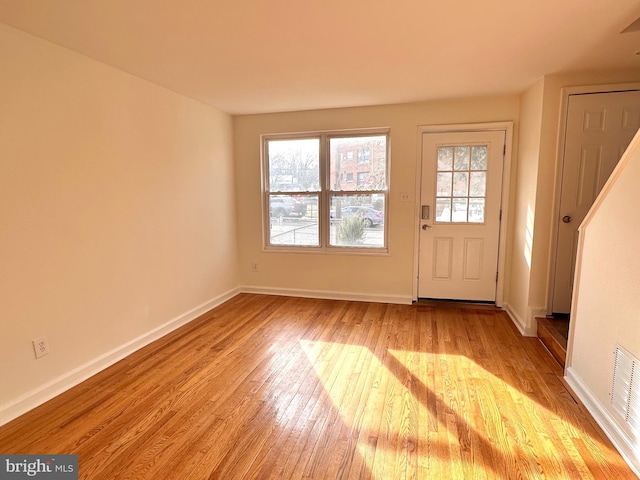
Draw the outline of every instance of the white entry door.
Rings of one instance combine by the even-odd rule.
[[[552,308],[553,313],[570,313],[578,234],[578,229],[585,216],[638,129],[640,125],[640,91],[628,91],[591,94],[570,95],[568,101],[568,112],[566,126],[560,205],[557,234],[557,243]]]
[[[495,302],[496,294],[502,179],[505,139],[505,130],[443,133],[425,133],[422,137],[421,218],[420,224],[418,297],[427,298]]]

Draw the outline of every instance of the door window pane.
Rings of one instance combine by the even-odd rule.
[[[438,171],[443,171],[452,170],[453,164],[453,147],[438,147]]]
[[[467,206],[468,198],[454,198],[453,201],[452,222],[467,222]]]
[[[451,198],[436,198],[436,215],[435,220],[438,222],[451,222]]]
[[[469,198],[469,210],[468,221],[471,223],[484,223],[485,213],[485,198]]]
[[[471,170],[487,170],[487,147],[488,146],[484,145],[471,146]]]
[[[452,188],[452,173],[448,172],[443,173],[439,172],[437,175],[437,196],[451,196]]]
[[[454,170],[469,170],[470,152],[470,147],[466,146],[456,146],[454,150],[455,154],[454,159]]]
[[[485,217],[488,145],[459,145],[457,146],[439,146],[437,152],[438,156],[436,178],[436,209],[435,222],[468,223],[484,223]]]
[[[455,172],[454,175],[453,192],[453,196],[459,197],[460,196],[464,196],[464,197],[468,196],[469,174],[468,172]]]
[[[470,172],[470,190],[469,195],[475,197],[484,197],[486,190],[486,172]]]

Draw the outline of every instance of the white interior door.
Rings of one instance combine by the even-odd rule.
[[[640,125],[640,91],[628,91],[591,94],[570,95],[568,101],[568,111],[565,140],[556,254],[552,309],[554,313],[570,313],[578,233],[578,228],[595,199],[609,177]]]
[[[502,179],[505,139],[505,131],[475,131],[473,132],[425,133],[422,137],[421,218],[419,257],[418,294],[419,298],[429,298],[495,302],[496,294]]]

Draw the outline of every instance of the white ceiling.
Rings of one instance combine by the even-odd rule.
[[[351,0],[0,0],[0,21],[227,112],[241,114],[408,102],[475,95],[521,92],[543,75],[571,71],[640,67],[640,32],[619,33],[640,16],[640,1],[631,0]]]

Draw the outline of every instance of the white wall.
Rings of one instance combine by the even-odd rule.
[[[608,411],[613,375],[613,354],[618,344],[640,359],[640,314],[638,299],[640,288],[640,251],[637,246],[640,235],[640,190],[637,183],[640,178],[640,133],[638,133],[580,228],[580,240],[567,363],[568,378],[594,416],[614,440],[621,451],[640,475],[640,438],[626,437],[617,429],[617,418]]]
[[[547,76],[522,94],[520,141],[518,153],[517,209],[519,218],[514,226],[511,281],[508,303],[509,312],[518,324],[524,324],[523,332],[535,336],[536,328],[535,316],[546,314],[549,301],[550,272],[557,217],[555,208],[558,192],[556,188],[560,173],[558,152],[559,144],[559,126],[562,91],[565,87],[574,86],[615,84],[640,81],[640,71],[636,69],[588,72]],[[530,263],[524,267],[519,254],[531,248]],[[533,231],[533,243],[529,246],[529,231]]]
[[[0,25],[0,270],[0,423],[12,416],[157,335],[194,315],[197,307],[209,308],[237,287],[232,119],[226,114],[16,30]],[[31,338],[47,335],[52,353],[35,361]]]
[[[540,155],[540,142],[544,85],[544,80],[542,79],[522,94],[520,101],[520,121],[518,159],[514,192],[513,210],[514,214],[513,233],[511,239],[509,288],[505,307],[522,333],[530,335],[535,335],[535,329],[532,325],[529,304],[530,283],[534,238],[535,212],[538,170]]]
[[[329,295],[403,302],[411,302],[413,292],[416,180],[418,125],[452,124],[518,120],[519,98],[515,95],[451,100],[423,103],[234,117],[235,149],[237,167],[238,219],[240,257],[239,272],[241,285],[248,290]],[[388,226],[389,230],[389,256],[335,254],[309,254],[266,252],[262,251],[262,233],[260,181],[260,134],[360,128],[389,126],[392,146]],[[400,202],[400,192],[410,193],[410,202]],[[251,272],[251,263],[259,263],[259,272]]]
[[[538,175],[536,207],[536,243],[532,275],[532,289],[530,297],[530,305],[546,307],[548,300],[549,271],[552,238],[555,234],[555,222],[557,222],[554,207],[556,200],[556,182],[559,182],[560,167],[557,161],[558,157],[559,140],[558,136],[562,88],[571,86],[615,84],[640,81],[640,69],[589,72],[559,75],[553,75],[545,77],[544,107],[543,111],[540,154],[540,167]]]

